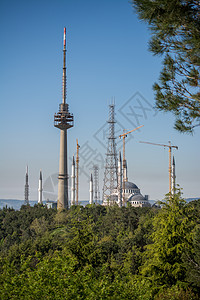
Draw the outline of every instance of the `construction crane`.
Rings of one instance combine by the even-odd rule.
[[[171,172],[172,170],[171,163],[171,158],[172,148],[174,148],[178,150],[178,146],[171,145],[171,143],[169,140],[169,145],[162,144],[158,144],[149,142],[140,141],[140,143],[144,143],[153,145],[162,146],[166,148],[167,146],[169,149],[169,193],[171,193],[171,174],[172,176]]]
[[[76,139],[77,144],[76,159],[76,205],[78,205],[78,195],[79,179],[79,151],[80,145],[78,143],[78,139]]]
[[[130,131],[127,132],[126,133],[124,128],[123,132],[125,132],[118,137],[121,138],[123,137],[123,165],[122,163],[123,169],[123,206],[125,203],[125,182],[128,181],[126,169],[126,165],[125,152],[125,140],[128,134],[138,129],[139,129],[145,125],[142,125]]]

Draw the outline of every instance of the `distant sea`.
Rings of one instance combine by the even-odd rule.
[[[0,209],[2,209],[7,206],[7,207],[12,208],[16,210],[19,210],[24,203],[24,200],[12,199],[0,199]],[[89,201],[85,201],[87,200],[83,201],[80,201],[79,204],[83,206],[87,206],[85,205],[89,204]],[[196,200],[200,199],[200,197],[198,198],[190,198],[184,199],[188,202],[195,200]],[[32,206],[33,206],[38,203],[37,202],[35,199],[35,201],[31,200],[33,201],[29,201],[31,207]],[[150,200],[148,201],[152,204],[151,205],[156,202],[154,200]],[[45,204],[46,204],[46,201],[42,202]],[[98,203],[101,204],[101,202]]]

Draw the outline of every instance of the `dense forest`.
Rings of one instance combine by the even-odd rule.
[[[155,299],[175,299],[179,300],[200,299],[200,200],[187,203],[183,200],[179,192],[171,198],[169,194],[161,204],[161,208],[155,207],[150,208],[118,207],[119,206],[105,207],[99,205],[73,206],[67,211],[59,211],[41,205],[29,206],[24,206],[18,211],[8,208],[0,209],[0,299],[121,299],[142,299],[146,300]]]

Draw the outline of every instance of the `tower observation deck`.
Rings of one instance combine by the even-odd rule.
[[[69,112],[69,106],[66,102],[66,46],[66,28],[64,28],[64,36],[63,59],[63,95],[62,102],[59,106],[59,111],[54,116],[54,126],[60,129],[60,157],[59,164],[58,187],[58,193],[57,208],[60,209],[68,209],[68,177],[67,154],[67,131],[68,129],[73,127],[74,125],[74,120],[73,116],[74,115]]]

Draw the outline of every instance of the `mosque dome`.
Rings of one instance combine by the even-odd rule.
[[[125,189],[138,189],[138,188],[134,183],[127,181],[125,183]]]

